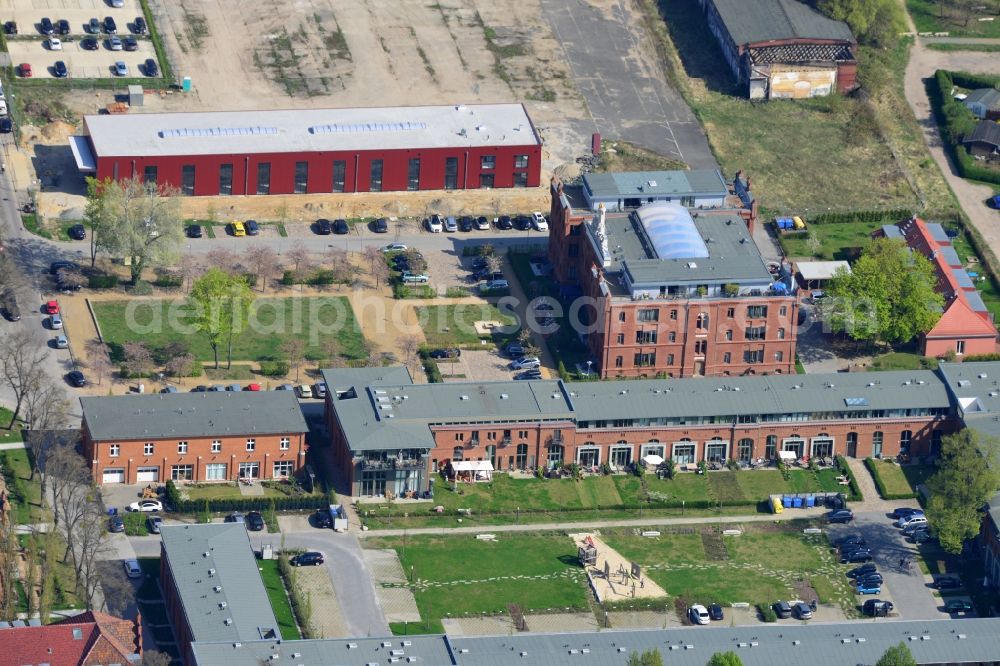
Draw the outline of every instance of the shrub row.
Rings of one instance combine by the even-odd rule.
[[[183,277],[179,275],[164,274],[157,277],[153,282],[154,286],[162,288],[178,288],[182,286],[183,282]]]
[[[862,501],[863,497],[861,493],[855,476],[846,459],[842,456],[838,455],[835,459],[836,466],[844,475],[848,477],[849,483],[849,492],[847,495],[847,501]]]
[[[1000,361],[1000,353],[986,353],[982,354],[974,354],[965,356],[963,360],[965,362],[983,362]]]
[[[286,361],[272,361],[260,361],[260,371],[262,375],[270,377],[279,377],[287,375],[290,369],[290,364]]]
[[[820,214],[808,220],[812,224],[839,224],[859,222],[900,221],[912,217],[912,212],[906,209],[893,209],[891,210],[875,210],[851,212],[830,212]]]
[[[865,458],[865,464],[872,476],[878,492],[882,499],[887,500],[895,500],[916,499],[916,493],[889,493],[882,478],[878,469],[878,462],[871,457]]]
[[[119,280],[117,275],[111,274],[92,274],[88,276],[88,287],[92,289],[108,289],[117,287]]]
[[[436,360],[431,358],[425,351],[421,353],[424,370],[430,383],[443,383],[443,377],[438,364]]]
[[[203,500],[179,500],[171,502],[178,513],[195,513],[207,510],[213,513],[227,513],[235,511],[266,511],[273,505],[275,511],[308,510],[327,508],[330,499],[324,495],[318,495],[294,496],[274,498],[268,497],[246,497],[227,499]],[[168,486],[168,500],[170,495]]]
[[[333,270],[321,268],[307,274],[298,274],[292,270],[285,270],[280,281],[283,286],[291,286],[297,284],[305,284],[315,286],[328,286],[333,284],[337,281]]]
[[[928,82],[928,93],[936,121],[941,128],[946,150],[955,162],[962,177],[993,183],[1000,184],[1000,171],[981,166],[964,148],[960,142],[968,127],[973,127],[977,121],[967,108],[952,96],[952,91],[955,84],[968,88],[983,87],[994,87],[999,80],[995,77],[987,77],[937,70],[933,79]]]

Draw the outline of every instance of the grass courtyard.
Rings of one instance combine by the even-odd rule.
[[[823,492],[838,492],[846,490],[837,483],[838,470],[826,469],[815,472],[807,470],[788,470],[788,481],[775,469],[747,471],[715,471],[707,474],[679,473],[671,480],[646,475],[643,479],[632,475],[588,476],[578,481],[567,478],[560,479],[514,478],[506,474],[496,474],[492,482],[456,485],[436,480],[433,501],[419,504],[363,504],[359,509],[362,517],[370,527],[454,526],[458,509],[470,511],[463,518],[463,524],[497,524],[579,521],[599,519],[639,518],[645,515],[667,515],[748,514],[762,510],[760,505],[771,494]],[[429,512],[434,505],[444,506],[445,513],[437,514]]]
[[[576,548],[571,539],[563,535],[503,534],[494,542],[476,540],[472,535],[452,536],[422,536],[403,538],[374,538],[363,541],[366,548],[395,548],[405,572],[413,572],[412,588],[424,625],[440,631],[440,620],[451,616],[508,613],[507,604],[516,604],[525,612],[547,609],[587,608],[588,596],[583,573],[576,560]]]
[[[475,328],[475,321],[499,321],[506,325],[515,324],[515,317],[502,313],[495,305],[484,302],[474,304],[458,304],[420,307],[416,308],[416,313],[428,345],[432,347],[448,347],[458,345],[478,345],[481,339]]]
[[[265,588],[275,616],[278,622],[280,634],[283,640],[297,640],[302,638],[294,616],[279,570],[278,559],[271,560],[259,560],[258,565],[263,583]]]
[[[282,345],[289,338],[298,338],[304,342],[306,357],[325,358],[330,337],[338,341],[338,353],[346,359],[356,359],[365,357],[364,338],[348,299],[341,297],[289,298],[259,298],[252,304],[246,329],[235,336],[233,347],[233,361],[253,361],[270,358],[283,359]],[[114,349],[128,342],[142,341],[152,349],[161,349],[170,343],[183,342],[198,361],[208,362],[214,358],[206,336],[193,330],[190,324],[191,314],[182,301],[151,299],[147,300],[108,301],[93,302],[93,308],[105,340]],[[225,349],[220,349],[220,358],[225,359]]]
[[[872,473],[880,492],[890,498],[906,496],[917,497],[917,488],[927,480],[936,470],[935,466],[914,464],[906,465],[899,465],[894,462],[883,460],[869,459],[865,461],[868,470]]]
[[[26,449],[9,449],[0,451],[0,465],[6,483],[7,489],[14,506],[14,519],[17,524],[33,524],[42,519],[43,509],[41,505],[41,492],[39,478],[29,482],[31,474],[30,452]]]

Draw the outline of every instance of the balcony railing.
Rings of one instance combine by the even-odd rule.
[[[405,470],[422,469],[427,466],[425,459],[398,459],[394,458],[385,460],[361,460],[361,466],[363,471],[372,471],[400,469]]]

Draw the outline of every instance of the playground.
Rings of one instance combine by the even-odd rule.
[[[593,592],[600,603],[614,602],[644,598],[663,598],[667,596],[666,591],[654,581],[643,576],[641,567],[638,563],[628,560],[594,534],[582,533],[570,535],[577,547],[580,564],[584,567]]]

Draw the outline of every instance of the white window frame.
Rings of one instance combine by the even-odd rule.
[[[650,455],[657,455],[665,459],[666,457],[666,446],[664,443],[651,442],[640,445],[640,461]]]
[[[252,438],[248,438],[246,441],[246,452],[254,452],[256,445],[256,440]]]
[[[286,451],[290,449],[290,437],[282,437],[279,441],[279,449]]]
[[[188,453],[188,441],[179,441],[177,447],[177,452],[182,455]]]
[[[693,441],[678,441],[671,444],[671,459],[677,464],[682,465],[694,463],[697,459],[697,442]],[[678,455],[677,451],[678,447],[693,447],[690,456],[690,460],[684,461],[678,460]]]
[[[221,453],[222,444],[221,440],[213,440],[211,443],[211,453]]]
[[[194,479],[194,466],[191,464],[179,464],[171,466],[171,472],[170,479],[176,481],[185,481]],[[178,471],[190,471],[190,476],[177,476]]]
[[[709,447],[714,446],[723,446],[723,455],[720,462],[725,463],[729,458],[730,444],[729,440],[713,439],[712,440],[708,440],[703,443],[704,458],[705,462],[709,461]]]
[[[109,457],[118,457],[120,454],[120,444],[110,444],[109,447]]]
[[[228,465],[225,463],[207,463],[205,469],[205,481],[216,481],[227,480],[228,476]],[[221,477],[218,473],[221,467]]]
[[[813,457],[818,457],[815,451],[817,444],[821,444],[829,442],[831,452],[830,457],[836,456],[835,437],[823,435],[811,438],[810,443],[810,455]]]
[[[294,466],[292,461],[288,460],[280,460],[278,461],[274,461],[272,470],[273,474],[273,478],[289,478],[294,472]],[[279,473],[279,465],[283,469],[287,469],[287,473]]]
[[[149,456],[154,455],[155,449],[155,444],[150,442],[144,443],[144,455]]]

